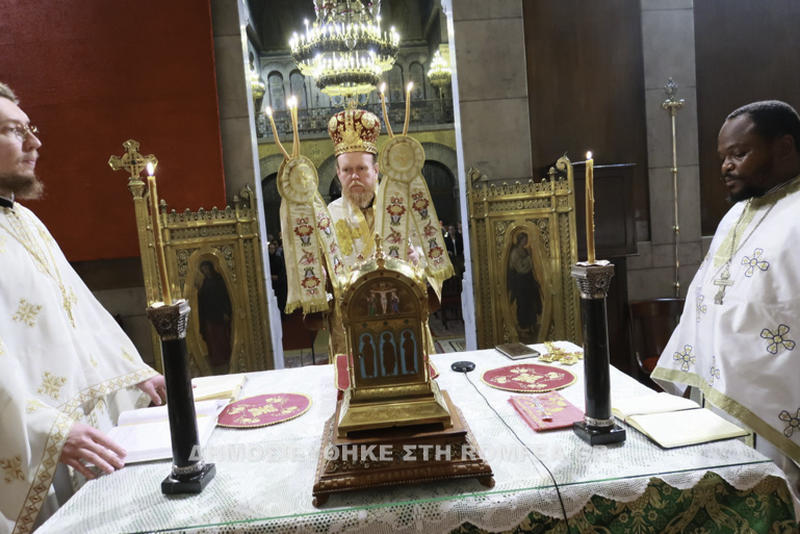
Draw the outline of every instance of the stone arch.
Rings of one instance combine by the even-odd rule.
[[[461,217],[458,198],[460,194],[459,186],[457,178],[458,174],[457,157],[455,150],[449,146],[433,142],[422,143],[426,156],[426,164],[428,172],[433,169],[434,171],[439,170],[447,171],[452,179],[452,194],[447,200],[447,208],[442,210],[442,213],[438,213],[439,217],[445,219],[446,224],[454,224],[460,221]],[[439,198],[434,199],[436,204],[441,204],[444,200],[444,191],[437,193],[432,190],[431,193]],[[430,185],[430,180],[434,176],[426,176],[426,180]]]
[[[298,100],[298,109],[309,109],[306,79],[300,72],[301,71],[295,69],[291,72],[289,77],[290,81],[290,91]]]
[[[426,97],[425,70],[422,64],[414,60],[409,66],[409,72],[408,79],[414,83],[412,91],[412,100],[424,100]]]
[[[404,73],[403,68],[400,64],[396,63],[389,72],[388,75],[387,90],[389,97],[389,103],[400,102],[405,102],[405,94]]]
[[[269,175],[277,173],[284,159],[282,154],[278,153],[263,157],[259,160],[260,174],[260,180],[262,181]]]
[[[276,70],[274,70],[269,73],[267,80],[268,80],[269,105],[275,110],[281,110],[285,109],[285,103],[286,99],[283,74]]]
[[[457,164],[457,155],[455,150],[451,147],[440,143],[432,142],[423,142],[422,144],[427,160],[433,160],[442,163],[450,169],[454,176],[457,176],[458,165]]]
[[[422,171],[435,207],[438,218],[448,225],[455,224],[458,220],[458,201],[455,195],[455,184],[456,180],[455,176],[446,165],[434,160],[426,159]]]

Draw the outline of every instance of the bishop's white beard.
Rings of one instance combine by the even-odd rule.
[[[13,174],[0,174],[0,191],[6,191],[12,193],[15,198],[33,200],[40,198],[43,194],[44,186],[37,176],[33,175]]]

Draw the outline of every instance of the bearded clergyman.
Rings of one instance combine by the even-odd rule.
[[[92,479],[99,473],[109,473],[124,466],[125,451],[101,430],[111,428],[115,413],[134,406],[141,389],[156,405],[166,398],[164,378],[144,363],[130,340],[77,275],[47,229],[33,213],[16,201],[41,197],[43,185],[34,172],[42,142],[11,89],[0,82],[0,279],[0,454],[0,532],[29,532],[59,505],[54,486],[62,497],[71,491],[68,468]]]

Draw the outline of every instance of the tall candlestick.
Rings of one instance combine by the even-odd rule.
[[[154,241],[154,248],[155,248],[162,292],[162,297],[164,304],[171,305],[172,301],[166,267],[166,263],[163,245],[158,205],[158,198],[156,184],[156,180],[154,176],[154,167],[152,163],[147,163],[149,196],[151,215],[153,225]]]
[[[381,103],[383,115],[386,126],[387,132],[390,138],[393,137],[393,133],[391,127],[387,111],[384,92],[386,88],[386,83],[382,82],[379,89]]]
[[[286,159],[290,159],[289,155],[281,143],[278,134],[276,125],[273,117],[273,113],[272,108],[268,106],[266,109],[266,113],[269,119],[275,142],[278,147]]]
[[[295,157],[299,155],[299,138],[297,106],[297,98],[292,94],[287,101],[287,107],[289,108],[293,131],[293,137],[292,156]]]
[[[586,203],[586,231],[587,249],[588,263],[596,263],[594,237],[594,198],[593,175],[593,160],[591,150],[586,155],[586,182],[585,187]]]
[[[406,94],[405,117],[403,131],[403,135],[407,134],[410,116],[410,111],[411,91],[413,87],[413,82],[409,82],[407,86]]]

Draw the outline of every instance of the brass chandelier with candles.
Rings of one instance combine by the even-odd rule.
[[[381,29],[380,0],[314,0],[316,19],[311,25],[306,19],[304,33],[294,33],[289,41],[291,54],[303,75],[314,78],[319,89],[328,96],[355,96],[371,92],[379,81],[382,73],[391,69],[395,62],[399,48],[400,37],[393,27],[386,31]]]
[[[443,55],[440,49],[437,49],[432,58],[427,75],[432,85],[440,89],[440,90],[450,84],[452,73],[449,62]]]

